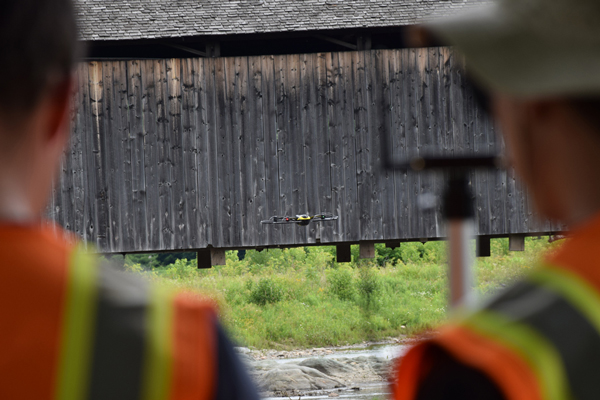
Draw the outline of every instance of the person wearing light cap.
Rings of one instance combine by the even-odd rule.
[[[424,25],[424,29],[439,40],[455,46],[465,57],[467,71],[486,95],[491,114],[501,129],[506,145],[507,157],[533,197],[535,206],[541,215],[566,224],[570,231],[569,237],[559,249],[546,257],[532,273],[492,299],[475,312],[440,330],[437,336],[412,348],[400,361],[393,389],[394,399],[524,399],[596,399],[600,389],[600,0],[505,0],[485,4],[465,14]]]

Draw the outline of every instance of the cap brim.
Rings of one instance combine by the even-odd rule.
[[[533,97],[559,95],[600,94],[600,51],[589,43],[576,43],[544,37],[533,30],[524,22],[508,15],[493,3],[475,8],[461,15],[427,23],[426,27],[446,42],[456,47],[465,57],[469,72],[484,85],[493,90],[523,97]]]

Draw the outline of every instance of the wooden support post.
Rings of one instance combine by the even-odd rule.
[[[359,257],[361,259],[371,259],[375,258],[375,245],[374,243],[366,242],[360,242],[360,246]]]
[[[201,249],[197,251],[197,265],[199,269],[208,269],[212,267],[211,258],[211,253],[210,249]]]
[[[491,255],[491,238],[488,236],[478,236],[477,239],[477,247],[476,256],[479,257],[490,257]]]
[[[394,241],[396,242],[387,242],[385,245],[386,248],[395,249],[399,247],[400,247],[401,243],[398,241]]]
[[[512,251],[524,251],[525,249],[525,235],[510,235],[509,238],[509,250]]]
[[[212,265],[226,265],[226,258],[225,251],[224,249],[216,248],[212,248],[210,249],[211,257],[211,261]]]
[[[336,261],[339,263],[350,262],[352,261],[351,250],[351,245],[349,244],[338,244],[340,245],[336,245]]]

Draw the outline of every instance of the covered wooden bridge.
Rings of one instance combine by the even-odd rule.
[[[380,137],[387,133],[392,139],[392,152],[397,159],[422,154],[492,153],[501,148],[491,123],[480,111],[462,76],[459,60],[448,47],[358,50],[296,54],[144,59],[92,59],[80,64],[77,70],[79,90],[73,104],[71,146],[65,158],[48,213],[57,221],[106,253],[196,250],[217,262],[225,249],[259,248],[323,244],[338,245],[341,261],[352,243],[362,243],[367,251],[375,241],[396,245],[402,241],[426,241],[445,237],[439,206],[425,210],[419,208],[419,196],[426,193],[441,194],[443,176],[382,171]],[[561,227],[535,220],[529,200],[510,171],[475,173],[470,182],[475,196],[478,234],[483,238],[509,236],[516,238],[558,231]],[[334,222],[303,226],[260,225],[260,221],[272,216],[330,212],[340,217]]]

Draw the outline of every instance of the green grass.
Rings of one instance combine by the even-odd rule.
[[[399,249],[391,250],[378,244],[376,260],[358,260],[358,246],[353,246],[353,263],[343,264],[334,263],[334,250],[329,247],[296,248],[284,250],[249,251],[244,261],[238,261],[237,252],[227,252],[227,264],[207,270],[197,270],[196,261],[179,260],[166,267],[145,270],[138,264],[126,262],[128,270],[141,272],[160,284],[202,291],[218,303],[222,320],[236,341],[247,346],[283,349],[351,344],[433,329],[447,318],[447,284],[445,260],[445,243],[441,242],[403,244]],[[528,271],[542,252],[552,247],[546,241],[527,238],[526,252],[508,253],[508,239],[492,240],[492,257],[478,260],[476,270],[478,279],[477,290],[481,295],[487,295],[508,284]]]

